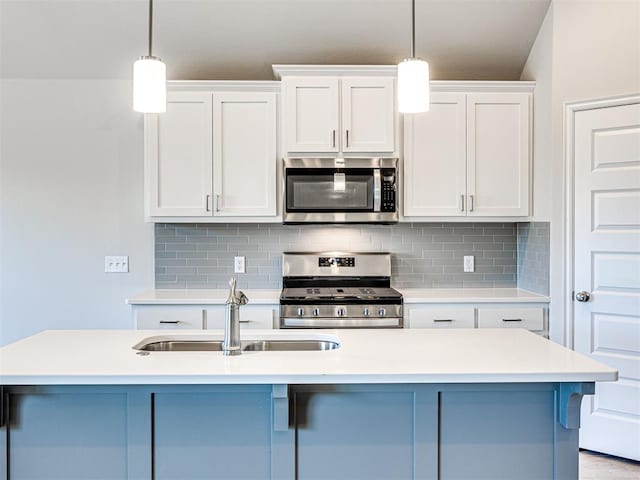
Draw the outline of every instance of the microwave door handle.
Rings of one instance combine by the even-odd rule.
[[[379,169],[374,169],[373,172],[374,181],[373,202],[373,212],[381,212],[381,198],[382,194],[381,175]]]

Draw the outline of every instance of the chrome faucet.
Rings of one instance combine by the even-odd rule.
[[[240,330],[240,325],[239,310],[241,305],[245,305],[248,301],[248,299],[243,292],[236,289],[236,278],[232,277],[229,283],[230,287],[229,297],[226,302],[225,327],[224,339],[222,345],[223,354],[226,356],[231,355],[237,355],[241,354]]]

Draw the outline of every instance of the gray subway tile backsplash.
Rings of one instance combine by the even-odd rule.
[[[518,286],[542,293],[544,281],[548,292],[548,223],[546,248],[543,240],[545,224],[487,223],[458,224],[448,223],[403,223],[394,225],[333,226],[329,225],[225,224],[155,224],[155,244],[156,288],[226,288],[229,277],[233,276],[233,256],[246,255],[247,274],[236,274],[240,288],[281,288],[281,256],[284,251],[315,251],[336,250],[359,251],[387,251],[392,253],[392,284],[401,288],[490,287],[513,287]],[[475,255],[476,273],[463,273],[462,260],[463,255]]]

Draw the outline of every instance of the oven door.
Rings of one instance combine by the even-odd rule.
[[[397,221],[397,212],[381,212],[382,198],[382,187],[381,168],[376,168],[380,164],[373,161],[378,159],[286,159],[285,163],[284,188],[284,223],[391,223]]]

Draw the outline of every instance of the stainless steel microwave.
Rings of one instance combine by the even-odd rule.
[[[394,223],[398,221],[397,192],[398,158],[377,158],[285,158],[284,163],[284,197],[283,219],[284,223]]]

